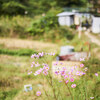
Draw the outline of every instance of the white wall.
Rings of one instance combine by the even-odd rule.
[[[61,15],[58,19],[59,24],[63,26],[64,25],[66,25],[69,26],[73,24],[72,22],[74,22],[70,20],[72,20],[70,16],[65,16],[61,17]]]
[[[100,17],[93,17],[92,30],[93,33],[100,33]]]
[[[65,21],[67,26],[70,26],[71,22],[70,19],[71,21],[70,16],[66,16],[66,20]]]
[[[65,23],[66,17],[59,17],[58,20],[59,24],[63,26],[64,25],[66,25],[66,21]]]

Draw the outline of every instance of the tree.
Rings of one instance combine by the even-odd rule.
[[[1,7],[0,13],[4,14],[13,15],[19,14],[23,14],[26,8],[26,6],[24,6],[24,5],[19,2],[21,1],[12,0],[14,1],[8,0],[2,0],[0,3],[1,4],[0,8]]]
[[[90,0],[88,1],[92,4],[91,11],[92,13],[98,16],[99,15],[100,17],[100,0]]]
[[[40,14],[45,13],[51,9],[52,8],[57,8],[61,7],[60,8],[68,6],[66,7],[71,7],[75,6],[74,7],[76,6],[81,7],[79,6],[83,6],[87,3],[86,1],[88,0],[0,0],[0,14],[4,14],[13,15],[21,14],[21,15],[25,14],[25,11],[27,11],[29,15],[32,14]]]
[[[56,0],[57,4],[58,5],[62,7],[66,7],[67,5],[67,7],[78,6],[78,7],[86,5],[87,1],[88,0]]]

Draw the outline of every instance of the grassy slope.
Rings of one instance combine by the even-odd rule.
[[[55,50],[58,50],[59,49],[57,44],[45,42],[32,40],[27,39],[29,40],[25,39],[27,40],[23,39],[22,41],[22,39],[8,38],[0,38],[0,42],[1,48],[9,49],[13,49],[11,50],[16,49],[31,49],[39,52],[40,51],[53,51],[55,47]]]

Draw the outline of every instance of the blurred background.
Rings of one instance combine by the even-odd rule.
[[[34,90],[36,90],[37,83],[41,81],[41,77],[40,79],[36,78],[33,76],[28,76],[27,73],[31,65],[32,60],[30,58],[31,55],[35,53],[42,52],[55,52],[56,54],[54,58],[48,58],[49,61],[56,60],[57,55],[59,57],[60,49],[63,46],[70,45],[74,47],[74,51],[80,53],[80,52],[84,52],[88,54],[90,58],[89,60],[85,62],[86,66],[91,69],[90,70],[90,79],[92,73],[96,72],[100,73],[100,0],[0,0],[0,100],[35,100],[33,94],[36,92],[27,93],[23,92],[23,85],[32,83]],[[100,89],[97,87],[96,86],[94,90],[100,97]],[[99,87],[100,83],[98,83]],[[39,99],[37,100],[41,100],[43,99]],[[95,86],[97,85],[96,83]]]

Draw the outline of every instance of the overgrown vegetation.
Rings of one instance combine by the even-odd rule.
[[[60,45],[71,45],[75,46],[75,51],[79,51],[84,50],[82,51],[88,52],[89,50],[89,43],[91,46],[91,51],[96,47],[98,47],[94,44],[90,43],[89,42],[88,38],[82,34],[82,38],[78,40],[77,32],[74,30],[75,26],[73,25],[70,27],[74,29],[67,28],[69,27],[63,26],[64,27],[59,26],[56,15],[62,11],[63,11],[63,7],[78,7],[82,6],[87,7],[87,0],[57,0],[0,0],[0,37],[29,38],[29,39],[40,40],[51,42],[55,42]],[[8,49],[4,44],[1,44],[0,47],[0,100],[36,100],[34,99],[43,100],[47,100],[46,96],[44,91],[42,96],[38,98],[36,95],[36,91],[41,89],[42,91],[41,86],[45,85],[46,92],[51,94],[52,95],[54,94],[51,90],[51,86],[50,88],[48,82],[45,78],[43,82],[42,76],[39,76],[38,78],[33,75],[33,72],[30,76],[26,74],[28,74],[30,69],[31,63],[34,60],[31,60],[29,56],[32,54],[37,53],[39,52],[29,49],[14,49],[13,47]],[[75,98],[75,96],[79,97],[74,100],[78,100],[78,98],[83,98],[81,99],[89,98],[89,100],[91,96],[95,96],[94,99],[99,100],[100,98],[100,89],[99,87],[100,83],[100,79],[98,76],[96,79],[95,73],[96,73],[100,74],[100,60],[96,58],[94,56],[89,59],[89,60],[84,62],[86,68],[87,67],[88,69],[87,74],[85,78],[86,79],[86,83],[85,83],[87,88],[82,87],[82,95],[77,86],[76,89],[72,91],[74,95]],[[70,100],[70,94],[68,93],[68,89],[64,88],[65,84],[60,83],[57,79],[54,79],[54,80],[56,84],[52,84],[55,88],[58,84],[58,87],[60,87],[60,93],[59,94],[63,96],[63,100],[66,100],[66,95],[68,100]],[[29,92],[27,92],[23,91],[23,89],[24,85],[32,83],[33,90]],[[56,56],[53,58],[49,57],[45,59],[47,60],[48,58],[48,64],[51,65],[52,60],[55,60]],[[76,79],[75,83],[78,86],[84,83],[83,80],[78,81],[78,83]],[[42,63],[45,61],[41,58],[38,62]],[[55,47],[50,46],[48,49],[50,50],[51,48],[55,50]],[[53,96],[50,96],[50,100],[53,100]],[[44,48],[43,51],[47,51],[47,48]],[[35,71],[35,68],[33,68],[33,71]],[[86,88],[87,90],[89,92],[86,92]],[[36,58],[36,62],[38,61]],[[70,82],[69,85],[71,85]],[[61,98],[58,99],[61,100]]]
[[[56,16],[52,16],[48,15],[50,16],[45,16],[41,18],[36,22],[33,22],[32,27],[31,25],[31,29],[30,27],[28,31],[32,33],[30,34],[34,36],[40,34],[38,35],[43,35],[43,33],[48,32],[51,30],[57,27],[58,27],[58,21]],[[48,34],[50,33],[46,33]]]
[[[42,39],[44,41],[49,41],[53,42],[58,41],[63,39],[67,39],[69,40],[73,39],[74,35],[74,32],[67,27],[63,27],[59,26],[57,17],[54,15],[50,15],[50,11],[45,17],[41,16],[37,16],[33,19],[29,17],[25,17],[24,15],[24,17],[18,16],[12,18],[6,17],[1,17],[0,32],[0,36],[5,37],[11,37],[24,38],[28,38],[30,37],[37,40],[41,40]]]
[[[26,14],[31,15],[35,16],[33,15],[45,13],[51,9],[53,8],[57,9],[60,8],[61,10],[61,7],[70,6],[86,6],[87,1],[85,0],[73,0],[75,1],[71,0],[70,1],[66,1],[62,0],[64,1],[57,0],[53,1],[55,0],[47,0],[49,1],[45,0],[37,0],[39,1],[35,0],[16,0],[18,1],[14,0],[12,1],[10,0],[0,0],[0,14],[14,16],[12,15],[17,15],[19,14],[24,15]]]
[[[28,67],[26,66],[29,66],[28,62],[27,62],[30,57],[22,56],[18,57],[20,56],[16,56],[16,59],[15,56],[0,55],[0,61],[3,63],[0,63],[0,100],[14,100],[14,98],[16,95],[16,94],[20,93],[18,92],[23,90],[21,90],[23,87],[23,83],[26,83],[24,82],[30,80],[30,78],[28,78],[26,73],[24,72],[27,71]],[[6,60],[5,58],[6,56]]]
[[[28,34],[26,32],[26,28],[28,28],[30,26],[32,19],[28,17],[24,16],[25,17],[19,16],[11,17],[11,18],[7,16],[6,17],[2,16],[0,18],[0,36],[5,37],[17,37],[24,38],[28,36]]]
[[[36,91],[39,90],[43,93],[42,89],[41,90],[41,85],[45,82],[45,86],[48,92],[49,89],[50,94],[52,94],[51,87],[47,86],[49,85],[46,80],[44,81],[43,81],[42,77],[38,77],[38,78],[32,74],[33,75],[28,76],[27,73],[30,68],[31,65],[29,64],[34,60],[30,60],[30,57],[24,56],[26,57],[20,56],[21,57],[17,56],[16,58],[16,60],[14,56],[1,55],[3,56],[0,56],[0,60],[3,62],[0,65],[0,98],[2,100],[16,100],[20,99],[24,100],[26,99],[31,100],[33,97],[33,99],[37,98],[36,95]],[[100,69],[99,67],[100,61],[95,58],[92,58],[88,61],[83,62],[88,69],[86,77],[87,83],[86,81],[87,87],[87,98],[91,98],[90,97],[95,95],[95,98],[98,100],[100,99],[100,93],[99,95],[100,90],[99,85],[100,85],[99,81],[96,81],[97,80],[95,76],[93,75],[97,72],[99,74]],[[61,95],[65,96],[64,95],[66,94],[68,96],[68,100],[70,100],[70,94],[68,92],[67,88],[68,87],[64,88],[65,85],[64,84],[59,82],[59,80],[55,80],[53,81],[57,83],[53,85],[55,86],[55,88],[57,84],[60,87]],[[75,91],[70,91],[74,93],[75,93],[74,97],[75,98],[77,100],[75,97],[76,96],[78,96],[80,99],[82,95],[83,97],[86,90],[83,88],[81,88],[83,94],[82,94],[78,91],[78,87],[77,88],[76,86]],[[32,83],[33,89],[32,91],[28,92],[24,92],[23,89],[24,87],[22,86]],[[76,79],[75,83],[78,85],[83,84],[82,86],[84,85],[82,80],[81,79],[78,83]],[[41,99],[41,98],[45,100],[47,99],[46,96],[42,96],[45,95],[43,94],[42,95],[39,99]],[[49,65],[53,59],[49,57],[50,58],[46,58],[49,60]],[[42,59],[39,60],[42,64],[44,60]],[[62,97],[65,99],[66,99],[66,97]],[[53,100],[53,97],[51,96],[52,99]],[[34,69],[33,69],[34,71],[36,70]],[[5,75],[4,73],[5,71]],[[89,74],[89,78],[88,76]],[[99,80],[99,76],[98,79]]]
[[[50,89],[46,90],[46,88],[39,89],[40,93],[42,93],[42,97],[41,94],[39,95],[41,99],[43,99],[45,95],[47,97],[44,99],[56,100],[60,100],[62,97],[62,100],[79,100],[90,99],[92,97],[98,100],[100,99],[100,94],[97,92],[100,91],[100,88],[97,88],[96,84],[97,85],[99,86],[100,83],[99,72],[98,70],[95,70],[95,68],[92,68],[93,69],[92,72],[90,66],[92,67],[93,67],[93,62],[96,67],[98,67],[100,63],[99,63],[100,61],[93,58],[92,57],[92,61],[90,58],[89,65],[89,66],[86,66],[86,65],[88,61],[86,61],[86,64],[79,64],[81,65],[76,67],[77,66],[72,66],[71,69],[67,70],[69,66],[65,67],[67,65],[63,63],[65,62],[62,62],[62,70],[60,69],[56,69],[53,73],[52,70],[54,70],[53,67],[61,66],[61,62],[56,62],[52,65],[52,69],[51,70],[51,66],[48,65],[48,58],[50,58],[46,56],[49,56],[47,55],[52,56],[52,52],[51,54],[46,54],[40,53],[44,55],[41,56],[39,53],[40,56],[39,57],[44,59],[44,62],[40,62],[40,60],[39,59],[35,59],[38,57],[31,56],[35,63],[32,63],[33,66],[35,67],[31,68],[29,69],[33,72],[32,73],[28,72],[29,74],[27,75],[30,75],[34,73],[35,77],[42,76],[43,80],[47,79],[46,85],[45,83],[42,83],[43,87],[48,86],[49,88]],[[36,67],[37,65],[37,61],[39,63],[38,70],[37,68],[33,68]],[[57,79],[59,76],[60,74],[61,76],[61,78]],[[78,67],[81,69],[78,72]],[[58,77],[54,78],[54,76],[51,75],[54,75]],[[72,85],[75,85],[75,87],[72,87]],[[89,70],[90,71],[91,71],[91,76],[90,74]],[[46,93],[44,92],[48,91],[48,93]],[[33,69],[36,69],[34,72]],[[92,78],[89,77],[92,76]],[[73,81],[70,80],[73,79]],[[76,71],[75,73],[73,72]],[[35,92],[37,91],[36,89]],[[48,85],[47,83],[48,81]],[[90,84],[91,82],[91,86]],[[46,60],[45,58],[46,57]],[[82,68],[81,66],[82,65]]]
[[[41,38],[41,36],[45,39],[50,39],[54,41],[55,40],[59,40],[63,38],[65,38],[69,40],[73,39],[74,35],[72,31],[70,31],[68,27],[63,27],[59,26],[57,17],[56,16],[52,16],[48,15],[44,17],[43,17],[36,22],[33,22],[32,26],[27,30],[31,33],[32,36],[40,36]]]
[[[84,62],[85,66],[87,66],[89,69],[89,73],[91,77],[92,73],[100,72],[100,67],[99,69],[100,63],[100,59],[99,59],[95,57],[91,57],[89,60]]]

